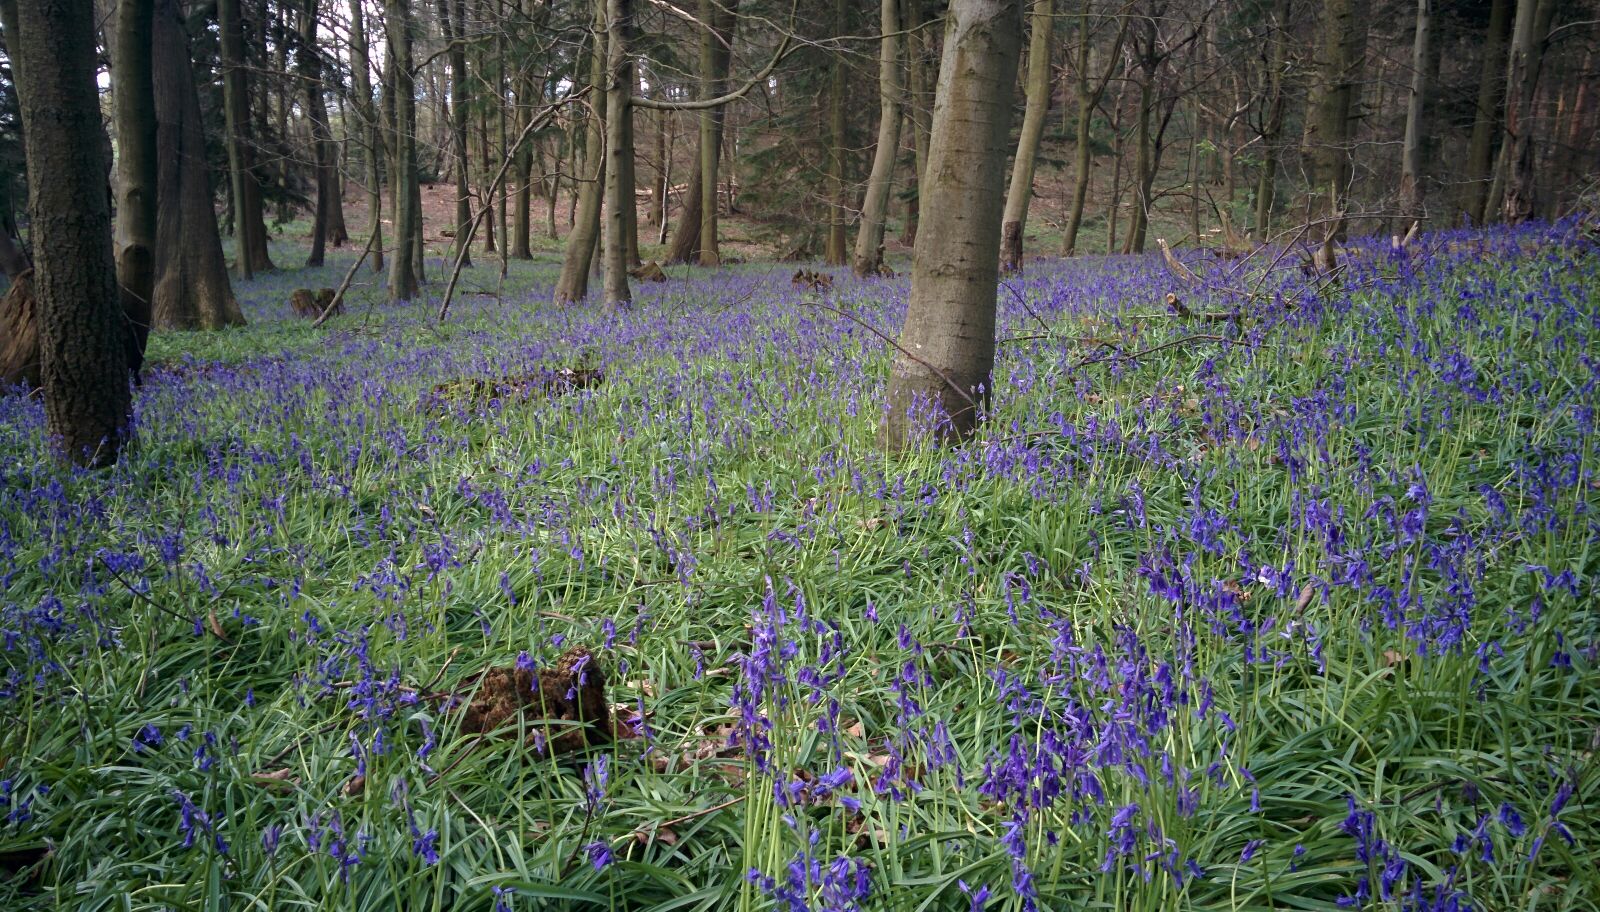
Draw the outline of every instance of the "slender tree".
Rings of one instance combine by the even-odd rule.
[[[259,181],[255,171],[254,146],[250,103],[250,83],[243,36],[240,0],[218,0],[221,66],[224,86],[224,110],[230,185],[234,209],[234,230],[236,241],[235,272],[240,279],[249,279],[257,272],[274,268],[269,254]]]
[[[1360,50],[1367,25],[1364,0],[1326,0],[1323,7],[1315,62],[1318,82],[1313,93],[1305,133],[1313,217],[1319,219],[1334,218],[1333,233],[1342,234],[1351,174],[1353,111],[1358,80],[1362,65]]]
[[[589,98],[590,112],[587,119],[584,148],[584,165],[581,172],[576,214],[565,248],[562,268],[555,290],[555,301],[559,304],[575,303],[587,297],[590,268],[599,239],[602,195],[606,173],[605,147],[607,48],[602,38],[606,22],[607,0],[596,0],[596,24],[590,57]]]
[[[1026,105],[1023,123],[1014,160],[1002,223],[1001,269],[1011,273],[1021,268],[1023,256],[1023,235],[1030,203],[1037,156],[1050,103],[1053,81],[1050,63],[1054,17],[1053,0],[1035,0],[1030,20],[1031,27],[1026,78]]]
[[[471,266],[470,252],[472,213],[469,179],[468,132],[468,79],[465,44],[465,24],[466,6],[464,0],[438,0],[437,9],[444,36],[449,46],[451,126],[452,152],[455,162],[455,238],[456,256],[460,258],[463,266]]]
[[[157,227],[157,146],[156,111],[152,56],[155,0],[123,0],[118,4],[113,55],[113,84],[116,130],[120,151],[118,159],[117,242],[117,275],[124,313],[133,331],[136,356],[129,366],[138,375],[151,320],[151,303],[155,281],[155,251]]]
[[[420,229],[420,194],[415,147],[416,117],[414,75],[412,68],[410,0],[386,0],[385,26],[388,49],[388,75],[393,108],[390,146],[394,157],[389,179],[394,190],[395,230],[396,240],[391,260],[388,291],[391,301],[405,301],[415,297],[419,289],[416,240]]]
[[[1085,0],[1080,20],[1079,39],[1075,57],[1075,75],[1077,106],[1073,189],[1062,246],[1062,254],[1069,257],[1075,254],[1091,177],[1092,158],[1091,131],[1094,113],[1120,63],[1121,52],[1127,31],[1127,19],[1121,16],[1116,38],[1106,58],[1106,66],[1098,79],[1091,79],[1090,72],[1093,0]]]
[[[846,84],[847,76],[844,54],[836,54],[832,63],[830,86],[828,96],[828,125],[829,141],[827,182],[830,199],[830,211],[828,231],[824,252],[825,262],[830,265],[844,265],[847,257],[847,231],[850,209],[845,178],[846,110]],[[843,35],[846,30],[847,3],[843,0],[834,0],[834,27],[837,34]]]
[[[353,105],[364,150],[365,179],[369,213],[369,229],[372,269],[380,274],[384,269],[382,222],[381,162],[384,152],[384,142],[380,120],[374,100],[371,76],[371,60],[362,0],[350,0],[350,54],[354,94]]]
[[[994,357],[999,238],[1009,126],[1022,32],[1022,0],[953,0],[949,10],[945,46],[940,71],[908,309],[889,378],[886,409],[879,437],[887,448],[900,449],[912,442],[920,418],[931,409],[936,439],[955,442],[970,436],[979,418],[979,403],[989,398]]]
[[[1505,51],[1514,0],[1492,0],[1490,16],[1483,36],[1479,82],[1467,155],[1467,174],[1468,180],[1465,210],[1472,219],[1482,222],[1488,218],[1486,207],[1494,175],[1495,145],[1501,134],[1505,84],[1506,59]]]
[[[1430,0],[1417,0],[1417,7],[1412,56],[1412,77],[1408,101],[1402,152],[1402,169],[1399,193],[1401,210],[1409,217],[1421,217],[1423,208],[1423,190],[1421,182],[1422,164],[1424,98],[1428,90],[1427,79],[1432,12]]]
[[[880,112],[876,148],[867,186],[853,260],[853,271],[860,276],[876,275],[884,270],[883,256],[884,240],[893,175],[898,157],[902,98],[898,0],[882,0],[880,12],[880,63],[879,82]]]
[[[30,1],[18,4],[16,41],[8,34],[24,131],[35,261],[34,285],[40,341],[40,368],[48,432],[68,460],[95,467],[114,464],[129,426],[130,396],[124,320],[118,293],[112,246],[112,226],[105,181],[108,168],[96,79],[95,14],[91,0]]]
[[[725,113],[718,107],[707,107],[698,112],[698,130],[695,160],[697,165],[690,173],[679,221],[664,258],[667,263],[705,262],[713,264],[720,261],[715,237],[710,240],[711,254],[705,255],[702,234],[708,221],[715,227],[718,214],[705,215],[705,202],[715,203]],[[737,20],[738,0],[702,0],[700,8],[701,50],[699,78],[701,99],[713,99],[724,90],[732,62],[732,47]]]
[[[1293,0],[1279,0],[1270,22],[1272,32],[1271,49],[1268,63],[1266,107],[1260,133],[1262,145],[1262,162],[1258,178],[1254,226],[1258,236],[1264,241],[1271,226],[1271,219],[1276,193],[1278,160],[1286,113],[1284,73],[1288,63],[1289,23]]]
[[[631,305],[631,291],[628,279],[628,255],[626,235],[629,225],[627,211],[635,208],[627,163],[633,156],[630,103],[634,86],[629,59],[628,37],[632,26],[632,0],[606,0],[606,173],[603,251],[603,275],[605,306],[609,309],[622,309]]]

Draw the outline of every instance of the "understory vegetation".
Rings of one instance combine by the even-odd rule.
[[[470,269],[447,325],[433,322],[438,301],[368,305],[381,289],[356,289],[342,314],[316,330],[287,311],[292,286],[336,283],[354,254],[332,254],[324,274],[270,273],[237,285],[248,328],[154,336],[128,452],[105,473],[64,470],[48,456],[38,398],[0,398],[0,905],[8,909],[1205,909],[1600,909],[1600,608],[1600,435],[1600,247],[1571,223],[1425,235],[1401,251],[1372,239],[1346,250],[1342,282],[1304,275],[1292,262],[1181,254],[1199,279],[1187,286],[1157,257],[1032,261],[1000,291],[1000,352],[988,421],[967,446],[885,455],[875,443],[891,349],[908,290],[903,278],[793,285],[786,270],[750,265],[642,286],[630,311],[551,307],[551,262]],[[495,668],[539,675],[582,647],[573,689],[604,683],[610,711],[575,748],[533,711],[477,732],[462,723]],[[1175,292],[1192,320],[1162,304]]]

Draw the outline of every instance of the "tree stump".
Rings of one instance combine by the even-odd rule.
[[[315,291],[303,288],[292,291],[290,299],[291,308],[297,316],[314,319],[318,318],[329,305],[334,303],[335,289],[325,288]],[[333,308],[332,315],[341,315],[343,311],[343,303],[341,299]]]
[[[460,732],[482,734],[516,730],[519,717],[526,721],[527,739],[550,755],[572,752],[588,746],[609,742],[614,737],[604,672],[589,651],[581,646],[566,651],[552,668],[537,669],[509,666],[487,668],[477,677],[475,697],[461,709]]]
[[[24,384],[37,389],[40,383],[40,346],[31,268],[21,272],[15,277],[0,304],[0,392]]]

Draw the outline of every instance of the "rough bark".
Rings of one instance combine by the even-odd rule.
[[[825,262],[830,265],[844,265],[847,258],[847,234],[849,203],[846,197],[845,167],[846,119],[846,81],[845,54],[835,54],[833,59],[828,102],[829,134],[829,148],[827,180],[830,203],[829,225],[824,254]],[[838,35],[846,32],[846,0],[834,0],[834,26]]]
[[[996,290],[1005,157],[1022,30],[1022,0],[956,0],[951,5],[934,113],[921,224],[917,241],[907,313],[890,374],[881,441],[891,451],[906,447],[929,418],[934,439],[950,443],[969,437],[980,418],[978,404],[989,398],[995,347]]]
[[[898,31],[900,26],[896,0],[881,0],[880,70],[879,75],[880,114],[875,151],[864,200],[852,266],[858,276],[876,275],[883,271],[884,237],[893,175],[898,157],[902,98]]]
[[[1409,218],[1419,218],[1423,215],[1422,163],[1424,99],[1427,88],[1426,81],[1430,51],[1431,13],[1431,0],[1417,0],[1416,22],[1412,53],[1412,79],[1408,101],[1402,152],[1402,169],[1399,193],[1399,204],[1402,212]]]
[[[152,325],[159,329],[213,329],[245,323],[232,291],[218,229],[206,152],[206,141],[188,41],[178,0],[155,0],[153,40],[158,189],[154,287],[151,302]]]
[[[112,246],[112,227],[105,182],[108,166],[96,80],[95,15],[91,0],[19,3],[17,42],[7,41],[17,67],[14,72],[23,124],[36,262],[34,280],[40,343],[40,370],[48,432],[65,457],[81,465],[104,466],[115,462],[129,424],[130,398],[124,317],[118,295]]]
[[[301,85],[305,92],[306,112],[310,125],[315,191],[311,243],[306,264],[310,268],[324,265],[328,237],[328,212],[332,202],[335,163],[333,144],[321,83],[321,59],[317,44],[318,0],[303,0],[298,17],[299,43],[297,49],[297,64]]]
[[[224,91],[224,112],[231,195],[234,202],[235,272],[240,279],[249,279],[257,272],[274,268],[269,254],[260,187],[255,170],[250,103],[249,71],[245,57],[240,4],[240,0],[218,0],[219,44]]]
[[[150,324],[155,271],[157,184],[157,139],[152,53],[155,0],[122,0],[118,5],[113,54],[113,84],[116,131],[119,142],[117,220],[117,275],[123,310],[134,333],[137,357],[129,366],[136,376],[140,371]]]
[[[1032,33],[1029,42],[1025,114],[1014,159],[1002,223],[1001,269],[1006,273],[1021,269],[1023,258],[1023,235],[1032,194],[1032,185],[1039,147],[1051,99],[1052,77],[1050,63],[1052,36],[1054,27],[1053,0],[1036,0],[1030,19]]]
[[[606,179],[604,213],[603,266],[604,303],[608,310],[625,309],[631,305],[627,236],[629,222],[627,212],[635,209],[628,163],[633,156],[630,101],[634,82],[629,60],[628,38],[632,23],[632,0],[606,0]]]
[[[388,69],[393,101],[393,128],[390,143],[394,158],[389,180],[394,190],[394,220],[396,240],[390,266],[388,293],[390,301],[407,301],[416,296],[419,290],[415,240],[420,216],[415,148],[415,91],[411,60],[411,21],[409,0],[386,0],[385,26],[388,48]]]
[[[584,165],[581,171],[576,213],[565,247],[562,270],[553,296],[558,304],[576,303],[587,297],[589,273],[600,234],[601,205],[606,169],[604,150],[606,105],[606,47],[603,37],[607,0],[596,0],[595,45],[591,53],[589,83],[591,90],[589,97],[591,112],[587,120],[584,148]]]

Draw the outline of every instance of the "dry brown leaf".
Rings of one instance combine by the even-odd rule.
[[[1306,584],[1302,589],[1296,601],[1295,610],[1298,613],[1303,612],[1310,604],[1314,596],[1314,587],[1310,584]]]
[[[365,775],[357,775],[347,782],[341,792],[347,797],[355,797],[361,795],[364,791],[366,780]]]

